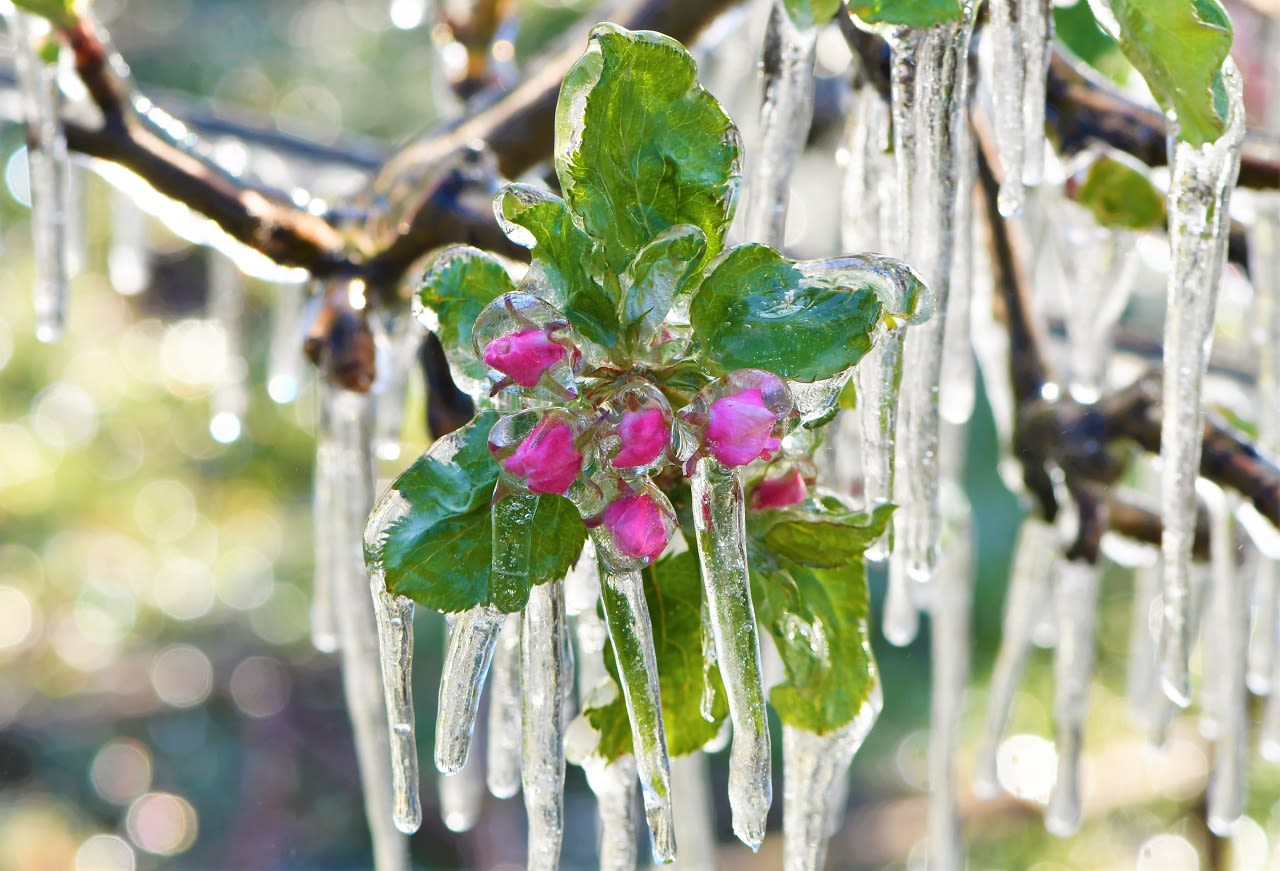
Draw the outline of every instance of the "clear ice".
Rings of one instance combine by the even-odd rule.
[[[143,292],[151,282],[152,264],[148,235],[147,216],[128,193],[114,188],[111,194],[111,239],[107,263],[108,278],[113,288],[123,296],[134,296]]]
[[[491,666],[490,689],[488,716],[486,777],[489,791],[498,799],[512,798],[520,790],[522,734],[520,657],[522,617],[518,614],[509,614],[504,622]]]
[[[441,677],[435,739],[435,763],[438,770],[447,775],[459,772],[467,760],[478,711],[480,697],[493,657],[499,634],[507,616],[492,605],[480,605],[446,617],[450,622],[450,633]]]
[[[302,375],[303,356],[302,351],[305,298],[303,283],[282,283],[274,286],[267,368],[267,392],[272,401],[279,404],[292,403],[298,396]]]
[[[733,731],[730,754],[729,797],[735,835],[753,849],[757,849],[764,838],[767,813],[772,800],[770,743],[757,626],[751,597],[746,550],[745,506],[740,474],[710,457],[698,459],[692,482],[695,530],[704,586],[720,670],[727,692]]]
[[[1048,57],[1053,38],[1052,0],[990,0],[990,22],[987,34],[992,44],[992,90],[995,139],[1003,175],[998,204],[1001,214],[1007,217],[1017,214],[1023,206],[1024,185],[1038,185],[1043,174],[1044,134],[1044,114]]]
[[[1169,275],[1164,342],[1163,415],[1161,437],[1162,483],[1163,614],[1160,645],[1162,684],[1172,700],[1184,708],[1190,701],[1189,658],[1192,640],[1189,621],[1190,563],[1195,524],[1195,482],[1199,471],[1203,423],[1200,390],[1211,346],[1217,291],[1228,244],[1229,199],[1238,173],[1240,149],[1245,130],[1241,77],[1229,58],[1221,74],[1230,102],[1227,128],[1220,138],[1199,148],[1178,140],[1177,118],[1171,116],[1171,179],[1167,205],[1172,264]]]
[[[1206,708],[1212,706],[1215,730],[1213,760],[1207,792],[1206,824],[1219,837],[1229,837],[1233,825],[1244,811],[1248,757],[1248,701],[1246,685],[1246,664],[1248,655],[1249,589],[1246,576],[1237,564],[1236,527],[1233,504],[1240,497],[1220,491],[1208,500],[1210,521],[1211,600],[1201,642],[1206,648],[1206,674],[1212,674],[1213,693],[1202,702]]]
[[[215,442],[228,443],[238,440],[242,432],[242,423],[248,400],[244,383],[248,366],[243,354],[242,320],[243,320],[245,287],[244,276],[232,261],[217,251],[210,250],[206,254],[208,266],[208,292],[207,315],[220,331],[223,341],[223,368],[210,400],[210,433]]]
[[[521,780],[528,821],[528,868],[554,871],[559,865],[564,823],[565,748],[563,711],[569,686],[563,666],[566,626],[563,582],[557,581],[533,586],[523,613],[520,640],[520,678],[522,737]]]

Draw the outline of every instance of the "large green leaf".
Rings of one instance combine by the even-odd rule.
[[[835,287],[807,279],[796,265],[768,247],[752,244],[735,248],[720,259],[705,278],[690,308],[691,324],[709,359],[724,369],[760,368],[790,379],[807,382],[827,378],[854,365],[871,349],[872,335],[883,310],[873,287]]]
[[[1142,170],[1126,161],[1109,156],[1103,156],[1090,165],[1083,182],[1075,193],[1075,199],[1092,213],[1096,221],[1102,226],[1138,230],[1164,227],[1166,216],[1165,199]]]
[[[432,261],[425,272],[419,294],[420,303],[435,313],[438,323],[436,333],[445,347],[470,351],[472,327],[478,315],[491,301],[515,288],[504,265],[491,255],[469,246],[454,246],[441,251]]]
[[[1144,77],[1153,95],[1162,108],[1176,113],[1182,139],[1197,146],[1216,140],[1225,129],[1226,109],[1220,74],[1232,44],[1232,25],[1223,7],[1215,0],[1112,0],[1111,7],[1120,32],[1116,34],[1122,52]]]
[[[918,28],[923,28],[945,22],[957,20],[964,14],[961,0],[851,0],[848,5],[851,13],[868,24],[902,25]]]
[[[491,498],[499,472],[487,449],[487,436],[498,415],[488,411],[457,431],[439,440],[392,485],[410,504],[411,512],[390,526],[377,554],[368,557],[379,561],[385,571],[387,589],[423,605],[449,614],[483,604],[494,604],[509,612],[522,608],[528,591],[508,591],[496,602],[489,578],[492,559]],[[563,577],[580,552],[587,533],[574,506],[561,496],[541,496],[532,522],[535,531],[528,569],[529,584],[540,584]]]
[[[751,568],[752,591],[758,622],[772,636],[785,666],[787,680],[772,689],[769,699],[784,723],[820,734],[834,731],[851,721],[861,711],[878,683],[877,669],[870,645],[867,625],[868,597],[863,550],[885,531],[893,509],[881,508],[872,515],[833,514],[808,508],[796,508],[752,521]],[[828,568],[812,568],[784,558],[781,553],[804,557],[809,563],[826,563]],[[840,549],[840,558],[804,551],[805,547]],[[789,536],[783,547],[775,552],[769,539],[769,533]]]
[[[707,666],[702,657],[701,631],[702,588],[696,553],[688,551],[658,561],[644,571],[645,594],[653,626],[661,699],[669,752],[674,756],[695,752],[715,737],[728,711],[727,697],[717,668]],[[598,752],[610,761],[632,751],[631,728],[624,700],[620,692],[607,705],[583,712],[601,736]],[[709,682],[712,694],[712,722],[701,714],[703,693]],[[609,673],[617,682],[617,667],[612,646],[607,644],[604,654]]]
[[[620,274],[638,251],[668,227],[683,223],[698,226],[707,236],[707,257],[718,252],[733,214],[741,177],[738,132],[718,102],[697,83],[695,61],[677,41],[658,33],[631,32],[609,23],[594,28],[589,49],[565,77],[557,106],[555,163],[565,198],[590,235],[602,243],[610,269]]]
[[[535,265],[552,289],[554,298],[547,301],[555,303],[582,335],[606,348],[612,348],[619,342],[620,334],[615,293],[610,296],[596,278],[605,272],[601,255],[595,243],[575,222],[564,200],[548,192],[520,184],[506,186],[498,196],[494,207],[498,215],[508,226],[508,233],[514,241],[532,248]]]

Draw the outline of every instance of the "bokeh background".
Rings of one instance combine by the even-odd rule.
[[[0,127],[0,695],[0,870],[9,871],[352,869],[369,867],[369,846],[336,658],[312,650],[307,625],[312,566],[310,497],[317,392],[311,375],[267,389],[272,329],[289,330],[286,285],[252,279],[243,298],[239,341],[210,319],[211,287],[227,277],[215,253],[190,245],[159,220],[142,218],[96,174],[79,169],[79,259],[67,336],[55,346],[35,342],[29,297],[32,273],[22,129]],[[1211,751],[1187,716],[1162,752],[1149,749],[1127,710],[1124,687],[1132,578],[1113,565],[1104,579],[1086,766],[1086,824],[1077,838],[1059,841],[1045,833],[1038,813],[1052,780],[1050,653],[1036,653],[1016,706],[1002,772],[1015,795],[988,803],[970,797],[966,776],[998,637],[1009,553],[1021,511],[996,474],[998,446],[982,394],[969,433],[966,482],[976,533],[973,665],[960,793],[973,869],[1129,868],[1154,836],[1167,856],[1195,861],[1169,868],[1280,868],[1280,769],[1254,758],[1248,815],[1227,842],[1211,838],[1200,819]],[[148,93],[178,110],[250,123],[367,157],[450,112],[423,0],[97,0],[93,5]],[[927,629],[905,650],[874,640],[884,678],[885,712],[856,761],[848,814],[830,849],[834,868],[900,867],[922,856],[929,679]],[[431,766],[425,765],[425,823],[411,846],[421,868],[522,868],[525,814],[519,800],[488,800],[476,829],[454,834],[440,821]],[[830,226],[833,126],[798,176],[790,242],[802,253],[834,244],[818,228]],[[569,768],[564,867],[594,866],[593,802],[578,769]],[[589,4],[567,0],[523,0],[516,58],[529,57]],[[419,724],[432,724],[443,637],[439,615],[419,613],[416,685]],[[731,840],[722,755],[711,760],[723,868],[781,868],[780,836],[754,856]],[[1058,9],[1060,29],[1081,53],[1123,81],[1127,70],[1080,5]],[[352,170],[320,163],[289,165],[258,155],[261,175],[340,193],[359,182]],[[1134,303],[1129,329],[1159,335],[1161,242],[1150,240],[1148,304]],[[1235,4],[1241,65],[1255,82],[1262,75],[1262,17]],[[414,383],[403,456],[423,448],[421,385]],[[1228,372],[1245,330],[1243,315],[1223,319],[1219,351]],[[239,427],[212,426],[230,384],[241,383]],[[836,39],[823,41],[819,56],[828,77],[845,72],[849,59]],[[757,85],[746,70],[729,103],[749,116]],[[1237,275],[1224,292],[1224,305],[1247,311],[1248,285]],[[131,262],[119,251],[142,240],[147,255]],[[872,573],[872,595],[878,610],[884,575]],[[390,478],[408,461],[384,461],[380,473]],[[1231,404],[1230,376],[1213,397]],[[430,728],[423,728],[423,759],[430,759]],[[772,826],[780,827],[781,783]]]

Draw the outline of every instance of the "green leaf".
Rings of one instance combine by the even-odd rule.
[[[623,302],[622,321],[633,341],[643,341],[654,335],[661,326],[676,296],[683,291],[702,261],[707,241],[702,229],[692,225],[676,225],[663,232],[641,250],[629,266],[623,279]]]
[[[752,244],[734,248],[713,265],[692,303],[690,313],[692,326],[708,357],[723,369],[760,368],[790,379],[809,382],[829,377],[856,364],[871,349],[873,331],[883,310],[875,289],[870,285],[853,288],[829,286],[806,278],[796,265],[766,246]]]
[[[432,261],[425,272],[419,292],[420,302],[437,316],[438,326],[435,331],[445,347],[470,351],[472,328],[477,317],[487,304],[503,294],[515,290],[515,286],[503,264],[493,256],[470,246],[462,245],[444,249]]]
[[[860,512],[828,512],[816,513],[801,509],[793,509],[759,512],[752,519],[753,529],[758,532],[765,546],[778,557],[811,568],[841,568],[861,560],[867,547],[881,536],[886,529],[894,508],[891,503],[877,507],[871,515]]]
[[[697,751],[716,736],[729,708],[718,669],[707,666],[702,657],[701,634],[702,588],[696,554],[690,550],[655,562],[643,574],[646,598],[653,626],[661,699],[669,752],[673,755],[683,755]],[[585,716],[602,736],[597,751],[609,761],[632,751],[631,727],[620,691],[606,706],[586,709]],[[713,722],[704,719],[701,713],[702,694],[709,680],[713,694]],[[607,643],[604,655],[609,674],[617,681],[617,667],[612,645]]]
[[[784,0],[784,6],[790,18],[798,28],[805,29],[825,24],[833,18],[839,9],[840,0]]]
[[[512,240],[533,250],[535,265],[554,291],[555,299],[547,301],[555,303],[583,336],[607,349],[617,345],[620,335],[616,304],[617,292],[610,296],[595,277],[605,272],[600,253],[594,241],[575,223],[566,203],[555,195],[526,185],[512,184],[503,189],[496,199],[495,210]]]
[[[1166,219],[1165,199],[1153,185],[1145,172],[1122,159],[1104,155],[1090,165],[1085,178],[1075,194],[1075,199],[1092,213],[1096,221],[1102,226],[1137,230],[1150,229],[1164,226]]]
[[[1232,44],[1232,25],[1223,7],[1215,0],[1113,0],[1111,6],[1120,31],[1117,35],[1121,50],[1143,76],[1160,106],[1177,114],[1181,138],[1196,147],[1216,140],[1225,129],[1226,117],[1219,78]]]
[[[76,0],[14,0],[14,6],[21,10],[35,14],[45,18],[58,27],[70,27],[74,24],[78,16],[76,7],[79,5]]]
[[[851,0],[848,5],[850,12],[868,24],[903,25],[918,28],[923,28],[946,22],[958,20],[963,14],[962,0]]]
[[[602,243],[610,270],[620,274],[646,244],[672,225],[693,224],[707,236],[707,258],[719,251],[735,208],[741,173],[738,132],[718,102],[697,83],[695,61],[676,40],[653,32],[633,33],[610,23],[594,28],[589,48],[564,79],[557,107],[555,164],[566,199],[588,234]]]
[[[494,604],[510,612],[520,610],[528,592],[506,590],[496,603],[490,579],[492,557],[491,498],[499,472],[487,449],[487,436],[498,415],[487,411],[461,429],[438,441],[392,485],[410,504],[411,512],[390,526],[377,554],[366,555],[384,567],[388,591],[407,596],[422,605],[447,613],[465,610],[480,604]],[[561,496],[541,496],[532,523],[534,529],[555,532],[534,535],[528,574],[531,585],[562,578],[580,553],[587,533],[574,506]]]

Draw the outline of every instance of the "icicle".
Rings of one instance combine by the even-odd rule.
[[[151,282],[151,253],[148,238],[147,216],[123,190],[113,189],[111,195],[111,241],[108,256],[108,274],[110,283],[117,292],[126,296],[133,296],[143,292]]]
[[[451,775],[439,775],[437,785],[442,819],[446,828],[453,832],[468,832],[475,828],[481,816],[484,802],[485,777],[483,763],[478,754],[471,754],[460,771]]]
[[[371,446],[372,418],[368,397],[327,386],[323,394],[316,477],[325,477],[330,491],[324,533],[329,544],[329,580],[332,610],[343,655],[342,666],[344,693],[352,724],[368,819],[373,841],[375,867],[380,871],[408,868],[407,842],[395,825],[390,738],[383,681],[378,629],[362,549],[366,522],[373,506],[374,488]]]
[[[1256,393],[1253,405],[1257,415],[1257,447],[1265,454],[1272,457],[1280,456],[1280,194],[1258,194],[1258,213],[1247,234],[1250,274],[1255,293],[1253,344],[1258,363]],[[1256,562],[1255,589],[1248,666],[1248,686],[1256,694],[1267,694],[1272,687],[1271,676],[1276,656],[1277,634],[1280,630],[1277,618],[1280,601],[1277,591],[1280,580],[1280,566],[1274,558],[1260,555]],[[1280,96],[1273,101],[1280,113]],[[1273,31],[1280,36],[1280,27],[1273,27]]]
[[[1266,699],[1259,739],[1260,754],[1268,761],[1274,763],[1280,762],[1280,689],[1280,655],[1272,659],[1271,683],[1272,689]]]
[[[669,760],[660,697],[652,626],[644,593],[642,579],[638,571],[617,571],[602,561],[601,594],[609,637],[614,649],[623,694],[631,724],[637,766],[655,861],[661,863],[671,862],[676,857]],[[608,552],[609,542],[597,542],[597,551]],[[602,526],[592,531],[595,536],[608,535]]]
[[[672,871],[714,871],[717,865],[717,850],[715,816],[710,783],[709,760],[702,752],[672,758],[672,790],[680,851]]]
[[[521,621],[520,614],[508,615],[502,628],[491,669],[490,696],[488,712],[487,759],[487,785],[492,795],[503,799],[513,797],[520,789],[521,765],[521,722],[520,649]]]
[[[607,765],[599,755],[592,755],[582,763],[589,785],[596,797],[598,805],[600,870],[605,871],[634,871],[637,864],[635,803],[637,787],[637,764],[634,756],[625,755]]]
[[[767,813],[771,802],[770,743],[761,668],[760,648],[750,590],[746,551],[745,508],[740,474],[709,456],[698,460],[692,481],[695,529],[704,586],[716,643],[717,658],[726,689],[734,732],[730,753],[729,795],[735,835],[754,850],[758,848],[764,836]]]
[[[1156,604],[1160,572],[1159,563],[1157,559],[1153,564],[1137,567],[1134,573],[1134,593],[1132,607],[1130,637],[1127,664],[1127,696],[1130,708],[1139,723],[1149,727],[1153,720],[1152,703],[1159,689],[1156,640],[1153,608]]]
[[[1040,184],[1044,175],[1045,129],[1045,116],[1047,75],[1054,36],[1053,0],[1030,0],[1022,5],[1020,26],[1025,60],[1022,103],[1024,145],[1021,178],[1023,184],[1032,187]]]
[[[1211,523],[1212,607],[1202,638],[1207,649],[1212,649],[1213,703],[1216,732],[1213,762],[1207,794],[1207,825],[1218,837],[1229,837],[1232,826],[1244,811],[1247,766],[1248,702],[1245,677],[1248,648],[1248,585],[1237,565],[1233,503],[1240,497],[1219,492],[1209,503]]]
[[[337,543],[333,537],[334,527],[342,522],[342,447],[329,436],[329,422],[338,412],[332,407],[340,397],[337,388],[325,385],[322,389],[314,475],[312,517],[313,522],[314,574],[310,621],[312,644],[319,651],[329,654],[338,650],[340,642],[334,599],[334,590],[342,571]]]
[[[1163,617],[1161,637],[1161,672],[1164,689],[1181,707],[1190,703],[1188,663],[1191,644],[1188,616],[1189,566],[1195,523],[1195,481],[1198,474],[1203,426],[1200,389],[1210,350],[1218,284],[1225,259],[1228,238],[1229,200],[1238,172],[1239,152],[1245,129],[1241,79],[1230,58],[1224,64],[1223,79],[1230,102],[1228,128],[1217,141],[1198,148],[1177,140],[1177,120],[1171,117],[1172,169],[1167,208],[1172,262],[1169,278],[1164,344],[1163,418],[1161,436],[1162,488]]]
[[[1083,728],[1088,709],[1088,697],[1094,669],[1094,632],[1100,569],[1097,565],[1063,559],[1058,564],[1056,592],[1059,630],[1054,662],[1054,703],[1055,743],[1058,756],[1058,774],[1045,813],[1046,828],[1057,836],[1066,837],[1078,830],[1082,817],[1081,791],[1079,782]]]
[[[784,866],[787,871],[820,871],[825,865],[829,829],[828,798],[838,777],[847,769],[878,717],[882,706],[881,688],[877,683],[863,707],[850,723],[831,733],[820,735],[783,724],[784,801]]]
[[[412,691],[412,671],[414,638],[413,623],[414,605],[410,599],[388,593],[383,568],[366,557],[377,553],[389,526],[409,514],[411,507],[398,491],[388,488],[372,511],[365,527],[363,541],[377,631],[385,709],[391,728],[391,763],[393,790],[393,817],[397,829],[407,834],[415,832],[421,826],[422,814],[419,793],[419,770]]]
[[[53,342],[60,338],[65,322],[68,287],[67,213],[69,193],[69,173],[66,141],[61,122],[62,95],[57,83],[58,66],[42,61],[38,44],[48,34],[48,23],[42,17],[22,12],[11,12],[9,20],[14,49],[14,61],[28,133],[28,163],[31,204],[31,225],[35,279],[33,296],[36,319],[36,337],[43,342]]]
[[[467,760],[478,710],[480,695],[491,664],[498,637],[507,616],[490,605],[481,605],[451,616],[451,630],[441,677],[435,741],[435,763],[438,770],[447,775],[460,771]]]
[[[909,331],[904,343],[903,378],[898,422],[894,496],[900,506],[894,517],[894,550],[891,558],[909,578],[926,582],[932,575],[937,556],[941,527],[938,505],[938,394],[951,271],[956,197],[956,139],[967,103],[967,58],[975,7],[967,2],[963,20],[935,26],[926,31],[914,55],[916,95],[912,124],[916,152],[907,258],[934,291],[936,310],[935,317]]]
[[[973,197],[977,167],[972,145],[972,132],[966,115],[961,121],[956,137],[956,167],[955,246],[951,269],[951,283],[944,327],[939,405],[941,419],[953,424],[966,424],[972,415],[976,398],[975,363],[971,337],[974,275],[974,245],[976,241],[973,217]]]
[[[812,119],[814,99],[814,69],[817,28],[799,29],[794,25],[781,0],[775,0],[766,34],[764,94],[760,112],[760,143],[754,151],[745,183],[745,240],[781,248],[784,240],[791,176],[796,159],[803,148]]]
[[[389,331],[386,353],[379,363],[379,384],[374,388],[378,395],[376,417],[375,450],[379,458],[389,460],[399,459],[401,451],[401,437],[409,376],[416,364],[417,356],[422,339],[422,332],[415,318],[403,314],[393,322]]]
[[[522,736],[521,779],[529,825],[527,868],[555,870],[559,864],[564,821],[563,793],[565,770],[563,710],[566,691],[562,661],[565,626],[563,583],[558,581],[533,587],[521,621],[520,670]]]
[[[992,89],[995,136],[1003,178],[999,195],[998,207],[1002,215],[1008,217],[1020,213],[1024,198],[1024,185],[1038,185],[1043,175],[1044,139],[1044,113],[1048,56],[1053,36],[1051,0],[991,0],[988,34],[992,44]]]
[[[217,325],[223,340],[223,368],[210,401],[210,434],[215,441],[225,444],[237,441],[242,433],[242,419],[247,407],[247,398],[244,386],[247,364],[242,354],[242,340],[241,327],[244,310],[245,283],[243,275],[232,261],[215,251],[206,253],[208,272],[208,292],[207,313],[210,320]]]
[[[301,283],[282,283],[274,286],[270,341],[267,368],[267,391],[270,398],[278,404],[292,403],[297,397],[302,376],[303,311],[305,306],[304,287]]]

